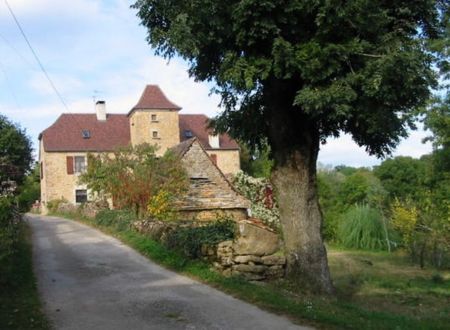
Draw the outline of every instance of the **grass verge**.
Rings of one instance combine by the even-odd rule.
[[[296,323],[326,329],[448,329],[450,318],[448,312],[448,288],[438,299],[443,306],[429,314],[423,313],[407,313],[393,309],[386,303],[387,308],[382,308],[385,301],[376,299],[390,299],[390,295],[372,300],[378,302],[376,307],[371,305],[372,295],[359,296],[352,286],[347,293],[346,286],[351,286],[355,276],[357,284],[365,280],[360,278],[356,271],[350,274],[350,281],[346,276],[345,270],[331,253],[330,258],[330,266],[338,287],[339,294],[335,297],[327,297],[312,295],[286,281],[263,284],[254,284],[238,278],[227,278],[211,270],[209,265],[201,261],[188,259],[178,253],[169,250],[160,243],[134,231],[125,229],[119,229],[112,226],[99,225],[95,220],[69,214],[55,214],[57,215],[78,220],[95,227],[106,233],[114,236],[152,260],[168,268],[217,288],[240,299],[254,304],[264,309],[286,316]],[[368,287],[377,281],[371,280]],[[442,289],[446,286],[448,282],[443,282]]]
[[[6,258],[1,259],[0,266],[2,269],[2,274],[4,278],[0,281],[0,329],[22,329],[26,330],[33,329],[51,329],[47,320],[42,311],[36,284],[36,280],[33,273],[32,263],[31,233],[27,224],[22,222],[17,225],[18,237],[14,254]]]

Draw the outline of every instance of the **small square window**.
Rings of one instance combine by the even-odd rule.
[[[159,136],[158,131],[152,131],[152,137],[155,139],[159,138]]]
[[[84,190],[77,190],[75,191],[76,203],[83,203],[87,202],[87,190],[83,189]]]
[[[191,130],[185,130],[184,132],[184,136],[187,138],[192,138],[193,136],[193,134]]]
[[[77,173],[81,173],[85,172],[86,168],[86,160],[84,156],[75,156],[74,159],[74,172]]]
[[[151,116],[151,120],[152,122],[156,122],[157,120],[157,115],[156,114],[152,114]]]
[[[82,130],[82,135],[83,139],[89,139],[91,137],[90,132],[91,131],[84,129],[86,130]]]

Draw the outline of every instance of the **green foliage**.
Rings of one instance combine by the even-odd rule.
[[[381,215],[377,210],[366,205],[356,205],[350,209],[344,214],[338,230],[338,237],[341,243],[346,247],[367,250],[385,250],[388,246],[388,236],[387,227]]]
[[[17,197],[18,205],[19,203],[19,208],[21,212],[28,212],[35,201],[40,199],[40,167],[38,163],[36,163],[33,169],[26,177],[23,183],[19,188],[19,193]]]
[[[96,156],[88,155],[88,169],[80,178],[81,182],[86,183],[88,187],[101,198],[112,197],[115,207],[134,210],[139,217],[147,216],[148,205],[152,198],[161,191],[165,191],[169,196],[173,197],[184,192],[188,188],[187,176],[178,157],[168,150],[162,157],[157,157],[155,153],[155,146],[143,144],[133,147],[129,147],[117,150],[112,157],[106,154]]]
[[[332,241],[336,240],[336,235],[337,229],[341,215],[344,211],[344,209],[341,205],[341,200],[343,199],[340,195],[340,188],[346,177],[339,171],[333,170],[319,170],[317,175],[319,198],[324,220],[324,224],[322,230],[325,240]]]
[[[391,220],[393,228],[397,230],[402,236],[402,243],[408,248],[410,248],[413,238],[414,233],[418,220],[418,213],[417,208],[410,202],[402,203],[397,199],[391,204]]]
[[[105,226],[114,228],[116,230],[121,231],[130,230],[132,226],[133,221],[136,221],[136,217],[135,213],[129,210],[111,210],[103,209],[97,213],[94,220],[97,225]]]
[[[430,94],[429,87],[436,85],[436,77],[432,67],[442,49],[434,46],[432,53],[427,47],[427,41],[442,38],[445,31],[444,16],[439,14],[446,10],[441,1],[391,2],[368,0],[337,3],[324,1],[314,2],[304,0],[286,1],[281,5],[275,1],[222,1],[202,0],[195,3],[180,1],[137,0],[133,6],[137,11],[142,23],[148,30],[148,40],[157,53],[169,58],[177,54],[190,63],[189,73],[198,80],[214,80],[226,109],[217,122],[217,127],[225,132],[228,128],[232,135],[257,144],[263,137],[269,135],[271,147],[275,147],[274,138],[280,134],[290,138],[284,141],[296,146],[302,134],[293,135],[294,129],[309,128],[309,137],[325,138],[343,131],[350,133],[359,145],[365,145],[370,153],[381,155],[387,152],[398,143],[400,137],[406,136],[407,128],[411,123],[411,111],[423,105]],[[275,110],[289,121],[279,122],[283,127],[275,127],[276,123],[270,120]]]
[[[374,172],[375,176],[378,177],[384,187],[392,199],[397,198],[404,200],[411,198],[414,200],[420,199],[420,191],[419,187],[423,186],[425,171],[425,165],[423,161],[410,157],[401,156],[383,161],[380,165],[375,167]]]
[[[356,204],[366,204],[372,207],[380,207],[384,202],[386,193],[379,180],[374,176],[372,172],[364,169],[358,170],[345,178],[340,188],[339,195],[340,203],[344,209]]]
[[[32,162],[32,151],[31,142],[24,129],[20,128],[18,125],[11,122],[4,116],[0,115],[0,196],[11,188],[7,181],[12,180],[18,185],[21,184],[26,174],[30,169]]]
[[[4,285],[4,281],[8,282],[8,281],[12,280],[5,275],[9,274],[7,267],[8,268],[10,264],[17,247],[18,239],[18,224],[14,214],[13,208],[14,208],[12,199],[7,197],[0,197],[0,264],[7,268],[3,269],[0,268],[0,285]]]
[[[47,203],[47,207],[50,213],[57,213],[60,206],[62,204],[68,203],[68,201],[66,199],[62,198],[58,199],[56,199],[48,201]]]
[[[169,248],[182,251],[186,256],[196,258],[201,257],[201,252],[202,246],[213,246],[223,241],[234,239],[235,235],[236,225],[235,221],[227,219],[222,219],[213,223],[198,227],[179,227],[170,232],[165,242]]]
[[[257,178],[270,178],[271,173],[274,163],[274,162],[270,157],[270,148],[267,143],[262,144],[262,146],[254,150],[243,142],[239,142],[240,150],[240,158],[241,168],[243,172],[250,176]]]

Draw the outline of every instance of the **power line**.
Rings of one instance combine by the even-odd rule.
[[[15,103],[17,108],[20,110],[22,110],[21,106],[19,104],[17,96],[14,91],[12,87],[12,85],[2,61],[0,59],[0,69],[3,73],[5,77],[5,80],[11,95]]]
[[[6,45],[16,53],[28,66],[34,70],[36,69],[30,62],[29,60],[25,58],[17,48],[10,42],[0,33],[0,39],[2,39]]]
[[[39,66],[50,84],[52,88],[67,111],[70,112],[69,109],[62,96],[57,89],[47,72],[39,58],[33,48],[27,37],[18,20],[9,4],[7,0],[4,0],[5,3],[15,22],[23,37],[31,51]]]

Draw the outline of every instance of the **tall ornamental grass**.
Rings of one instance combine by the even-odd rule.
[[[338,238],[342,245],[348,248],[352,248],[368,250],[386,250],[388,247],[388,234],[387,227],[382,216],[378,210],[366,205],[355,205],[348,210],[343,216],[338,228]]]

